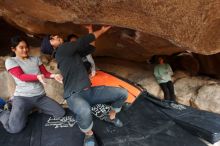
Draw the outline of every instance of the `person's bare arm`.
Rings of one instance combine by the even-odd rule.
[[[102,26],[101,29],[98,30],[94,32],[93,33],[96,39],[98,38],[112,27],[110,26]]]
[[[78,38],[76,42],[73,44],[73,43],[71,44],[77,47],[76,51],[77,50],[83,52],[85,51],[90,44],[92,42],[96,40],[94,39],[96,39],[101,36],[101,35],[107,31],[112,27],[110,26],[102,26],[102,28],[94,32],[82,37]]]
[[[87,29],[89,33],[93,33],[93,27],[90,23],[90,25],[86,25],[85,28]],[[95,47],[95,41],[94,41],[89,44]]]

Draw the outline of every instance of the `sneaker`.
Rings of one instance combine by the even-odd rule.
[[[106,116],[102,119],[105,121],[113,124],[117,127],[123,127],[123,125],[122,121],[117,118],[113,119],[110,119],[109,116]]]
[[[84,145],[82,146],[95,146],[95,140],[94,135],[89,136],[91,135],[85,135],[84,141]]]

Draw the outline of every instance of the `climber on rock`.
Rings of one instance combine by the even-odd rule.
[[[95,47],[95,41],[93,41],[87,48],[88,51],[86,52],[81,52],[80,56],[82,57],[83,63],[88,73],[91,77],[95,76],[96,72],[96,68],[94,60],[91,54],[93,51],[94,53]],[[78,36],[74,34],[70,34],[69,36],[68,34],[67,41],[70,42],[75,42],[78,38]],[[93,30],[92,25],[86,25],[86,29],[87,29],[89,33],[93,33]]]
[[[87,72],[83,64],[82,58],[81,58],[80,54],[88,51],[87,49],[90,43],[92,42],[112,27],[109,26],[102,26],[101,29],[87,35],[79,38],[74,42],[67,42],[63,43],[63,39],[57,35],[50,35],[49,37],[45,37],[43,41],[42,47],[48,47],[48,44],[56,50],[55,57],[58,63],[58,67],[63,75],[64,91],[64,98],[67,100],[68,108],[76,114],[76,119],[78,123],[80,130],[85,133],[84,146],[95,146],[95,141],[92,130],[93,124],[92,116],[91,111],[91,106],[102,103],[111,103],[111,110],[109,114],[104,117],[105,121],[113,124],[118,127],[122,127],[123,123],[115,116],[121,110],[122,106],[127,99],[128,93],[125,89],[117,87],[103,86],[91,87],[91,83]]]

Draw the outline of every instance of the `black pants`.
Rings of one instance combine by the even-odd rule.
[[[175,101],[176,96],[175,96],[173,83],[170,81],[169,81],[165,83],[160,83],[160,87],[161,87],[164,93],[164,99],[167,100]]]

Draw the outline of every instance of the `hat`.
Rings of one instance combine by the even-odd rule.
[[[52,54],[54,50],[51,44],[50,43],[50,36],[49,35],[45,37],[44,37],[42,42],[41,45],[41,51],[46,54],[50,54],[51,55]]]

